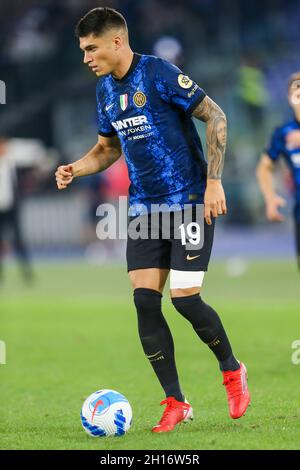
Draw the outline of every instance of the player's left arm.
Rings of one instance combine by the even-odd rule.
[[[212,223],[211,218],[227,213],[226,199],[221,180],[224,164],[227,135],[227,123],[225,114],[219,106],[209,97],[205,97],[192,113],[194,117],[206,123],[206,133],[207,155],[208,166],[207,175],[207,185],[204,198],[205,214],[206,221],[209,225]]]

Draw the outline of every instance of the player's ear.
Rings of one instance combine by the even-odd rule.
[[[123,38],[119,35],[118,35],[114,37],[113,42],[114,49],[115,51],[119,50],[123,43]]]

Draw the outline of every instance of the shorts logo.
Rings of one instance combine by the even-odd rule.
[[[201,255],[193,256],[187,255],[186,259],[188,260],[192,260],[197,258]]]
[[[147,100],[145,94],[141,92],[136,92],[133,97],[134,104],[139,108],[144,106]]]
[[[193,82],[188,76],[181,74],[179,74],[178,78],[178,82],[181,87],[185,89],[187,89],[191,87],[193,83]]]
[[[120,95],[120,106],[123,111],[125,111],[128,105],[128,94],[122,94],[124,95]]]

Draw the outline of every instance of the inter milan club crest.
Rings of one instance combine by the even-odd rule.
[[[128,94],[122,94],[124,95],[120,95],[120,106],[123,111],[125,111],[128,105]]]
[[[134,104],[138,107],[142,107],[144,106],[146,102],[146,98],[145,94],[139,91],[135,93],[133,97]]]

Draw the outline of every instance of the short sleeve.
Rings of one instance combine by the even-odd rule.
[[[101,89],[98,84],[96,91],[97,111],[97,116],[98,134],[105,137],[110,137],[116,135],[116,131],[115,130],[111,124],[110,121],[105,113],[104,109],[104,105],[105,105],[104,101],[101,97]]]
[[[283,154],[284,146],[283,137],[281,131],[280,133],[280,128],[277,128],[274,132],[272,136],[268,147],[266,149],[265,147],[265,152],[274,162],[278,160],[281,154]]]
[[[199,86],[186,75],[176,66],[162,59],[157,59],[155,66],[156,67],[155,80],[155,85],[163,100],[180,108],[186,112],[191,114],[204,98],[206,94]]]

